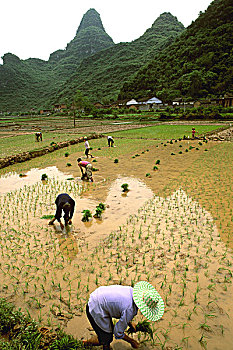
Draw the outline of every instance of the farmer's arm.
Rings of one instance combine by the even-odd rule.
[[[116,339],[121,339],[129,343],[130,343],[133,348],[138,348],[140,345],[137,341],[125,334],[124,332],[135,315],[131,312],[133,311],[125,310],[122,314],[120,319],[119,320],[116,324],[114,328],[114,334]]]
[[[56,211],[55,216],[50,222],[49,220],[49,225],[52,225],[53,224],[56,219],[60,224],[61,229],[63,230],[64,226],[61,222],[61,216],[62,210],[61,205],[58,205]]]
[[[134,339],[129,337],[128,335],[124,334],[124,337],[121,339],[131,344],[132,347],[137,349],[138,347],[139,349],[140,343],[135,340]]]
[[[62,206],[60,203],[57,207],[55,215],[55,218],[60,224],[62,211]]]
[[[64,226],[61,221],[62,208],[62,204],[60,204],[57,208],[55,216],[55,220],[56,218],[57,220],[60,224],[61,229],[63,230],[64,228]]]
[[[80,164],[77,165],[81,168],[80,169],[83,176],[83,171],[82,167],[84,167]]]
[[[71,203],[70,217],[70,221],[72,219],[74,211],[75,203],[76,202],[72,199],[70,205]]]
[[[128,323],[128,325],[133,332],[136,332],[136,324],[131,321]]]
[[[61,212],[62,210],[60,209],[61,195],[57,196],[57,197],[55,201],[56,207],[56,211],[55,215],[53,219],[49,221],[49,225],[52,225],[56,219],[57,220],[60,221],[61,216]]]

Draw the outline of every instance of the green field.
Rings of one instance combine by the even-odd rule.
[[[218,129],[222,126],[216,125],[198,125],[194,124],[186,125],[160,125],[159,125],[137,129],[117,132],[113,133],[113,136],[117,137],[140,138],[151,138],[165,140],[170,139],[174,139],[183,138],[184,135],[191,138],[192,134],[192,128],[195,127],[196,131],[196,136],[205,134],[206,133]]]
[[[79,127],[68,133],[65,131],[59,130],[59,132],[43,132],[43,142],[35,142],[35,137],[34,133],[7,137],[0,138],[0,158],[2,158],[11,155],[15,155],[24,152],[45,148],[51,144],[51,142],[56,142],[56,143],[77,138],[84,135],[80,133]],[[110,133],[116,138],[139,139],[153,139],[162,140],[183,138],[184,135],[191,137],[191,133],[192,127],[195,127],[197,132],[202,135],[213,130],[220,128],[220,125],[194,125],[159,125],[129,130]],[[122,141],[117,140],[117,144],[121,145]],[[100,145],[105,144],[105,141],[101,141]],[[94,133],[94,125],[92,130]],[[132,142],[133,147],[134,142]]]

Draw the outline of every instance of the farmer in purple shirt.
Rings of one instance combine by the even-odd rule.
[[[121,339],[131,344],[132,348],[137,348],[141,345],[137,341],[124,333],[126,329],[130,324],[135,330],[135,325],[130,322],[137,313],[139,308],[145,317],[152,321],[156,321],[162,317],[164,310],[164,304],[162,298],[150,283],[142,281],[136,284],[134,288],[127,286],[115,285],[98,287],[90,296],[86,309],[87,316],[91,324],[97,335],[88,340],[84,340],[83,343],[87,345],[98,346],[103,345],[103,350],[109,350],[114,335],[116,339]],[[113,327],[112,318],[118,319],[118,322]]]

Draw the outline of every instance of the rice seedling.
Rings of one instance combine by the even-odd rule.
[[[123,190],[123,192],[128,192],[129,190],[128,186],[129,187],[128,183],[123,183],[121,186],[121,187]]]
[[[88,219],[92,217],[92,215],[89,209],[87,209],[82,211],[83,215],[82,220],[83,222],[87,222],[90,220]]]

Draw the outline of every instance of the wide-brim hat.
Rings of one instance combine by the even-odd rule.
[[[152,285],[148,282],[144,281],[137,282],[133,289],[133,299],[135,303],[142,313],[146,318],[152,321],[157,321],[163,316],[164,312],[164,302],[161,296],[160,295]]]

